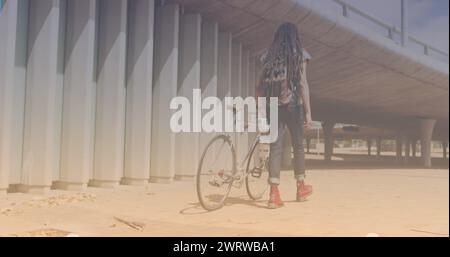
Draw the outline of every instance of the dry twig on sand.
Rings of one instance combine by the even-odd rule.
[[[443,236],[449,236],[449,234],[441,233],[434,232],[422,230],[415,229],[411,229],[411,231],[416,232],[425,233],[434,235]]]
[[[143,231],[145,224],[144,223],[129,221],[116,217],[114,217],[114,219],[134,229],[139,231]]]

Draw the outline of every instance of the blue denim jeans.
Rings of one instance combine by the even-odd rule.
[[[303,142],[304,134],[304,119],[303,106],[293,103],[286,106],[279,106],[278,137],[276,141],[270,145],[269,168],[269,184],[280,184],[280,174],[282,158],[283,144],[283,139],[286,134],[285,130],[286,126],[290,132],[292,145],[293,149],[294,159],[293,165],[294,169],[294,174],[297,180],[302,180],[305,176],[305,167],[304,146]]]

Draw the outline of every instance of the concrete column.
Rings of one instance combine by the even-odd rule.
[[[28,1],[20,0],[18,1],[11,1],[1,10],[0,19],[0,121],[0,194],[6,193],[9,184],[17,184],[21,182],[22,160],[23,129],[25,91],[26,67],[26,45],[28,17]]]
[[[401,136],[397,136],[396,139],[396,159],[397,163],[402,163],[403,161],[402,152],[403,146],[403,142]]]
[[[448,145],[447,141],[442,141],[443,156],[442,156],[445,161],[447,158],[447,149]]]
[[[404,138],[404,143],[405,159],[405,163],[409,163],[410,162],[411,152],[411,142],[408,138]]]
[[[241,96],[242,74],[242,46],[239,42],[233,41],[232,46],[232,63],[231,70],[232,68],[231,83],[231,96],[235,97],[240,96]]]
[[[250,51],[249,70],[249,82],[248,95],[251,96],[255,97],[256,95],[256,78],[257,74],[256,67],[256,57],[252,56]]]
[[[417,149],[416,150],[417,143],[416,139],[412,139],[411,141],[412,157],[416,158],[414,157],[416,157],[416,153]]]
[[[310,148],[311,140],[312,139],[308,138],[306,140],[306,153],[310,153]]]
[[[89,185],[99,187],[116,187],[123,176],[124,160],[125,112],[126,91],[125,84],[126,50],[127,8],[127,0],[100,0],[99,11],[98,54],[97,79],[95,147],[94,158],[94,170],[92,179]]]
[[[431,119],[424,119],[420,121],[419,126],[420,137],[421,147],[421,162],[422,166],[427,167],[431,167],[432,164],[431,159],[431,144],[432,136],[434,128],[436,121]]]
[[[234,40],[233,39],[232,46],[232,51],[231,82],[230,96],[235,97],[241,96],[242,78],[242,44]],[[232,140],[235,147],[236,156],[239,161],[242,157],[242,150],[240,137],[240,133],[232,133]],[[236,128],[233,129],[236,131]],[[227,108],[229,107],[224,107]]]
[[[161,183],[170,183],[174,177],[175,145],[175,135],[170,128],[170,120],[172,113],[169,107],[172,99],[177,96],[178,72],[178,56],[179,22],[179,5],[166,5],[155,8],[155,39],[154,54],[155,52],[153,81],[152,126],[151,163],[150,176],[150,182]]]
[[[218,52],[219,50],[218,65],[218,83],[217,96],[221,99],[232,94],[230,92],[231,88],[231,82],[232,74],[231,70],[232,64],[231,62],[232,58],[232,37],[231,33],[223,32],[219,32],[219,45]]]
[[[93,166],[95,110],[95,45],[97,10],[97,2],[93,0],[83,0],[79,1],[68,1],[67,6],[65,49],[65,63],[62,124],[61,159],[60,176],[59,181],[54,184],[55,188],[70,190],[81,190],[86,188]]]
[[[381,155],[382,140],[381,138],[377,138],[376,143],[377,153],[377,157],[380,157]]]
[[[199,133],[201,129],[197,124],[201,121],[201,117],[194,117],[195,114],[201,103],[197,103],[193,101],[193,89],[200,89],[200,83],[201,29],[201,18],[200,14],[185,13],[180,18],[179,59],[178,86],[178,95],[185,97],[190,100],[192,110],[194,110],[190,118],[191,126],[191,130],[195,133],[188,133],[184,132],[176,134],[175,176],[176,180],[181,180],[193,178],[196,172],[199,159]]]
[[[244,50],[242,51],[241,74],[241,83],[240,96],[244,98],[245,99],[249,94],[249,72],[250,58],[250,54],[249,50]],[[240,158],[243,159],[248,152],[249,144],[249,136],[247,132],[244,132],[239,134],[239,146]],[[246,110],[241,110],[245,113],[245,123],[248,123],[248,117],[246,113]]]
[[[218,61],[219,53],[218,55],[219,39],[219,27],[217,22],[202,17],[201,39],[200,70],[201,78],[200,85],[202,92],[202,98],[211,97],[216,97],[218,93]],[[200,134],[199,155],[200,157],[209,141],[214,137],[216,133],[208,133],[202,132]],[[202,118],[210,110],[202,112]],[[198,164],[196,162],[196,169]]]
[[[142,0],[129,1],[128,13],[129,17],[128,22],[127,77],[126,123],[125,142],[125,151],[124,176],[121,183],[131,185],[142,185],[148,183],[150,176],[151,127],[152,107],[153,54],[154,38],[154,1]]]
[[[324,136],[325,149],[324,150],[324,157],[325,161],[330,161],[332,160],[333,150],[334,140],[333,131],[335,123],[330,121],[326,121],[322,123],[323,132]]]
[[[50,188],[54,175],[59,173],[61,127],[62,95],[62,87],[58,79],[58,74],[61,70],[60,61],[61,48],[60,26],[61,18],[65,12],[63,1],[51,0],[44,0],[40,1],[30,1],[28,32],[26,94],[24,130],[22,186],[19,191],[34,193],[46,193]]]
[[[256,75],[256,58],[250,55],[249,66],[249,71],[248,86],[247,90],[248,96],[255,97]],[[249,148],[257,136],[257,133],[255,132],[250,132],[249,135]],[[255,115],[255,123],[256,121],[256,113],[252,115]]]
[[[368,154],[368,156],[371,156],[371,152],[372,140],[371,139],[367,139]]]
[[[217,22],[209,20],[210,19],[202,18],[201,37],[201,62],[200,60],[201,68],[201,81],[200,85],[202,92],[203,97],[213,96],[217,96],[218,86],[218,59],[219,55],[218,51],[219,43],[219,27]]]

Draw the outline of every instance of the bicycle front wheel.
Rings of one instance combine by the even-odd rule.
[[[233,184],[236,171],[236,161],[234,148],[229,137],[225,135],[220,135],[213,138],[206,147],[203,153],[198,167],[197,176],[197,193],[200,203],[204,209],[211,211],[221,208],[224,204]]]

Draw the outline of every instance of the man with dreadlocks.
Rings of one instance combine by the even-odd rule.
[[[279,104],[278,137],[276,141],[270,145],[269,170],[270,198],[268,204],[268,208],[278,208],[284,205],[279,193],[278,186],[280,182],[280,174],[283,144],[283,138],[285,134],[285,126],[289,129],[293,148],[294,160],[294,172],[297,183],[297,192],[296,197],[297,201],[304,201],[313,191],[312,186],[304,184],[305,174],[305,164],[303,138],[304,136],[304,126],[309,127],[312,121],[310,104],[309,89],[306,77],[306,66],[310,57],[309,55],[302,47],[297,27],[291,23],[283,23],[277,30],[273,42],[268,51],[262,59],[263,64],[263,68],[257,84],[257,96],[267,97],[278,97]]]

